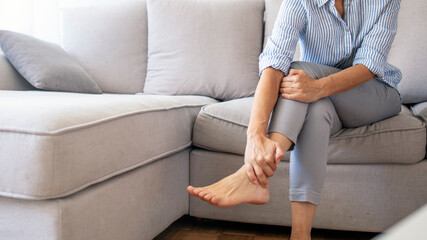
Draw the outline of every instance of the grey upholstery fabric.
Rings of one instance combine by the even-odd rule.
[[[138,0],[136,1],[125,1],[120,3],[99,5],[73,8],[67,8],[62,10],[62,44],[65,50],[76,59],[97,82],[103,92],[114,93],[136,93],[142,91],[146,74],[147,50],[147,42],[148,40],[146,0]]]
[[[35,88],[24,79],[16,70],[5,57],[1,52],[0,55],[0,90],[33,90],[37,89]]]
[[[388,61],[401,69],[403,76],[401,83],[397,86],[403,97],[403,103],[416,103],[424,101],[427,101],[427,69],[424,64],[427,63],[427,46],[425,43],[425,39],[427,39],[427,14],[425,14],[427,10],[427,1],[418,0],[416,1],[402,1],[399,13],[398,26],[398,31],[388,57]]]
[[[402,112],[397,116],[363,127],[342,129],[331,137],[330,141],[328,163],[414,163],[424,159],[425,154],[426,136],[425,123],[418,118],[413,116],[407,107],[402,106]],[[193,132],[193,145],[206,149],[243,155],[246,144],[246,130],[249,122],[253,97],[248,97],[204,106],[197,117]],[[285,156],[285,160],[289,159]]]
[[[422,102],[411,106],[411,109],[414,114],[422,117],[427,120],[427,100],[426,102]]]
[[[0,45],[5,55],[20,74],[30,83],[37,88],[46,90],[63,91],[90,93],[101,93],[101,91],[96,83],[75,60],[70,57],[62,48],[55,44],[46,42],[23,34],[2,30],[0,33]]]
[[[31,239],[36,240],[85,240],[90,239],[115,240],[119,239],[128,240],[140,240],[151,239],[161,232],[177,219],[188,212],[188,194],[185,189],[189,181],[189,171],[188,160],[189,151],[188,149],[173,155],[103,182],[65,198],[38,201],[24,200],[0,197],[0,239],[15,240]]]
[[[427,101],[425,102],[419,103],[411,106],[411,109],[414,114],[415,115],[421,118],[427,123]],[[427,144],[426,146],[426,160],[427,158]]]
[[[253,95],[258,81],[258,57],[261,52],[263,31],[263,18],[264,0],[209,0],[203,1],[181,0],[147,0],[149,34],[147,76],[144,89],[144,93],[159,94],[189,94],[204,95],[223,100],[226,100]]]
[[[191,134],[195,119],[201,106],[216,101],[210,98],[199,96],[159,96],[103,94],[99,95],[34,91],[0,91],[0,142],[0,164],[1,168],[0,181],[0,196],[30,199],[46,199],[67,196],[91,185],[135,168],[180,151],[191,145]]]
[[[427,190],[424,185],[427,180],[427,159],[415,164],[328,164],[326,178],[321,200],[316,212],[313,227],[342,230],[365,231],[381,232],[424,204],[427,198]],[[190,215],[205,218],[264,224],[291,226],[291,218],[290,203],[288,199],[289,179],[289,163],[282,161],[270,182],[270,202],[262,206],[245,204],[229,208],[218,208],[210,205],[197,198],[190,198]],[[194,186],[203,186],[211,184],[232,173],[242,166],[244,160],[242,156],[197,149],[190,152],[190,184]]]

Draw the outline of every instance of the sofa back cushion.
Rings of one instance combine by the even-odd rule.
[[[416,103],[424,101],[427,101],[427,47],[426,43],[427,35],[427,0],[414,0],[410,1],[404,0],[401,3],[398,22],[398,31],[389,54],[388,59],[390,63],[400,68],[402,72],[403,76],[402,80],[398,86],[399,91],[402,95],[404,103]]]
[[[103,92],[112,93],[134,93],[141,92],[143,88],[146,72],[147,50],[147,21],[146,17],[147,13],[145,0],[139,0],[137,1],[116,3],[68,8],[62,9],[62,44],[65,50],[71,55],[76,58],[83,67],[96,81]]]
[[[152,94],[185,94],[206,95],[217,99],[224,100],[249,96],[254,93],[258,80],[258,59],[262,46],[264,0],[147,0],[149,30],[147,76],[143,93]]]

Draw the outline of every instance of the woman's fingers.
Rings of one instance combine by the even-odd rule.
[[[265,188],[269,187],[268,186],[268,180],[265,175],[261,167],[255,164],[254,163],[253,167],[255,171],[255,173],[258,179],[259,184]]]
[[[289,88],[293,87],[294,83],[293,81],[283,81],[280,83],[280,87],[285,88],[285,87],[289,87]]]
[[[281,163],[280,162],[283,157],[284,157],[285,153],[279,145],[277,143],[275,153],[275,164]]]
[[[303,74],[306,73],[302,70],[294,69],[290,69],[288,76],[297,75]]]
[[[263,159],[267,166],[271,171],[272,172],[267,175],[269,177],[270,177],[274,175],[274,171],[278,168],[277,167],[275,163],[275,161],[274,152],[271,153],[272,154],[268,154],[264,156],[264,159]],[[272,150],[274,151],[274,149]]]
[[[296,92],[297,93],[288,93],[286,92],[281,94],[282,98],[292,100],[306,103],[310,103],[319,100],[317,99],[309,98],[311,97],[304,94]]]
[[[287,75],[289,76],[283,77],[281,82],[294,82],[296,80],[296,76],[291,76]]]
[[[254,171],[254,169],[252,165],[253,164],[247,163],[245,163],[245,169],[248,176],[248,177],[252,183],[257,184],[258,184],[257,176],[256,175]]]
[[[262,169],[266,177],[272,177],[274,174],[275,169],[276,171],[276,167],[274,163],[274,159],[273,158],[269,159],[262,158],[257,161],[258,164]]]
[[[297,90],[299,89],[287,87],[283,87],[285,88],[280,88],[279,91],[281,93],[293,94],[299,91]]]

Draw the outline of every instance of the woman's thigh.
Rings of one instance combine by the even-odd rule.
[[[344,127],[351,128],[366,125],[383,120],[398,114],[401,110],[401,103],[399,94],[395,89],[380,81],[373,79],[357,87],[342,93],[330,96],[330,98],[341,121]]]

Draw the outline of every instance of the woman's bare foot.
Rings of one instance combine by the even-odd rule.
[[[199,187],[197,188],[190,186],[187,189],[191,196],[202,198],[201,199],[213,205],[221,207],[229,207],[243,203],[260,204],[266,204],[269,200],[269,189],[261,187],[261,185],[252,183],[249,179],[243,165],[243,167],[233,174],[211,185],[204,187]]]

